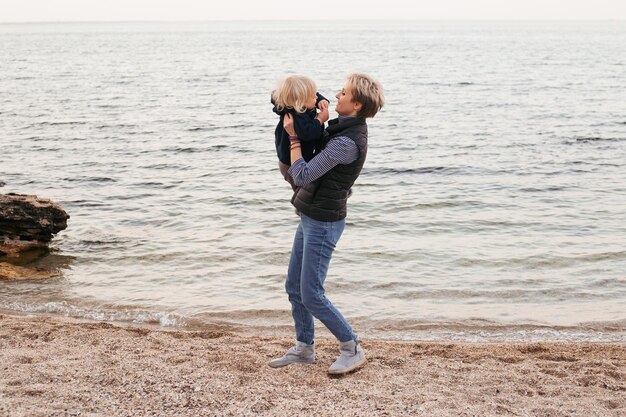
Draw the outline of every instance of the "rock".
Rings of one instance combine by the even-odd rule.
[[[47,199],[41,199],[31,195],[21,195],[12,193],[0,195],[0,258],[17,258],[24,253],[29,251],[47,249],[53,235],[66,228],[69,215],[55,203]]]
[[[41,268],[23,267],[4,262],[0,262],[0,280],[37,280],[50,278],[59,275],[58,271],[49,270]]]

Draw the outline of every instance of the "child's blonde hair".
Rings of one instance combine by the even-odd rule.
[[[382,85],[377,81],[367,74],[361,73],[353,73],[348,75],[347,80],[347,84],[351,87],[352,97],[352,101],[360,103],[362,106],[360,110],[357,114],[358,117],[367,118],[374,117],[384,104],[384,95]]]
[[[310,97],[316,93],[317,89],[315,82],[309,78],[304,76],[288,76],[279,82],[277,87],[272,94],[272,97],[277,108],[280,112],[284,109],[293,109],[299,113],[303,113],[307,110],[306,103]]]

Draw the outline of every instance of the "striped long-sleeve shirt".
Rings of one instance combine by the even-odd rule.
[[[302,186],[312,182],[326,173],[339,164],[349,164],[355,161],[359,156],[359,150],[354,141],[345,136],[339,136],[329,140],[325,148],[318,154],[313,157],[307,164],[302,157],[293,163],[287,172],[293,179],[296,186]]]

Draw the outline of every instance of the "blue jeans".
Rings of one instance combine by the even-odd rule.
[[[313,316],[321,321],[340,342],[344,342],[357,339],[351,327],[343,316],[325,295],[323,286],[334,249],[345,227],[345,220],[330,222],[318,221],[302,214],[295,236],[288,271],[288,275],[285,286],[292,308],[292,315],[295,323],[296,339],[302,343],[312,344],[314,339],[314,327]]]

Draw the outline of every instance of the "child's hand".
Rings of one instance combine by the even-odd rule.
[[[329,105],[329,101],[327,100],[320,100],[322,101],[318,102],[317,108],[321,110],[323,110],[325,108],[327,109]]]
[[[328,105],[329,105],[328,101],[324,100],[319,103],[319,107],[320,111],[317,115],[316,117],[320,120],[320,122],[324,123],[328,120],[330,116],[329,115]]]
[[[283,122],[283,127],[286,132],[291,136],[295,136],[296,135],[295,130],[293,126],[293,117],[291,114],[287,113],[284,117]]]

